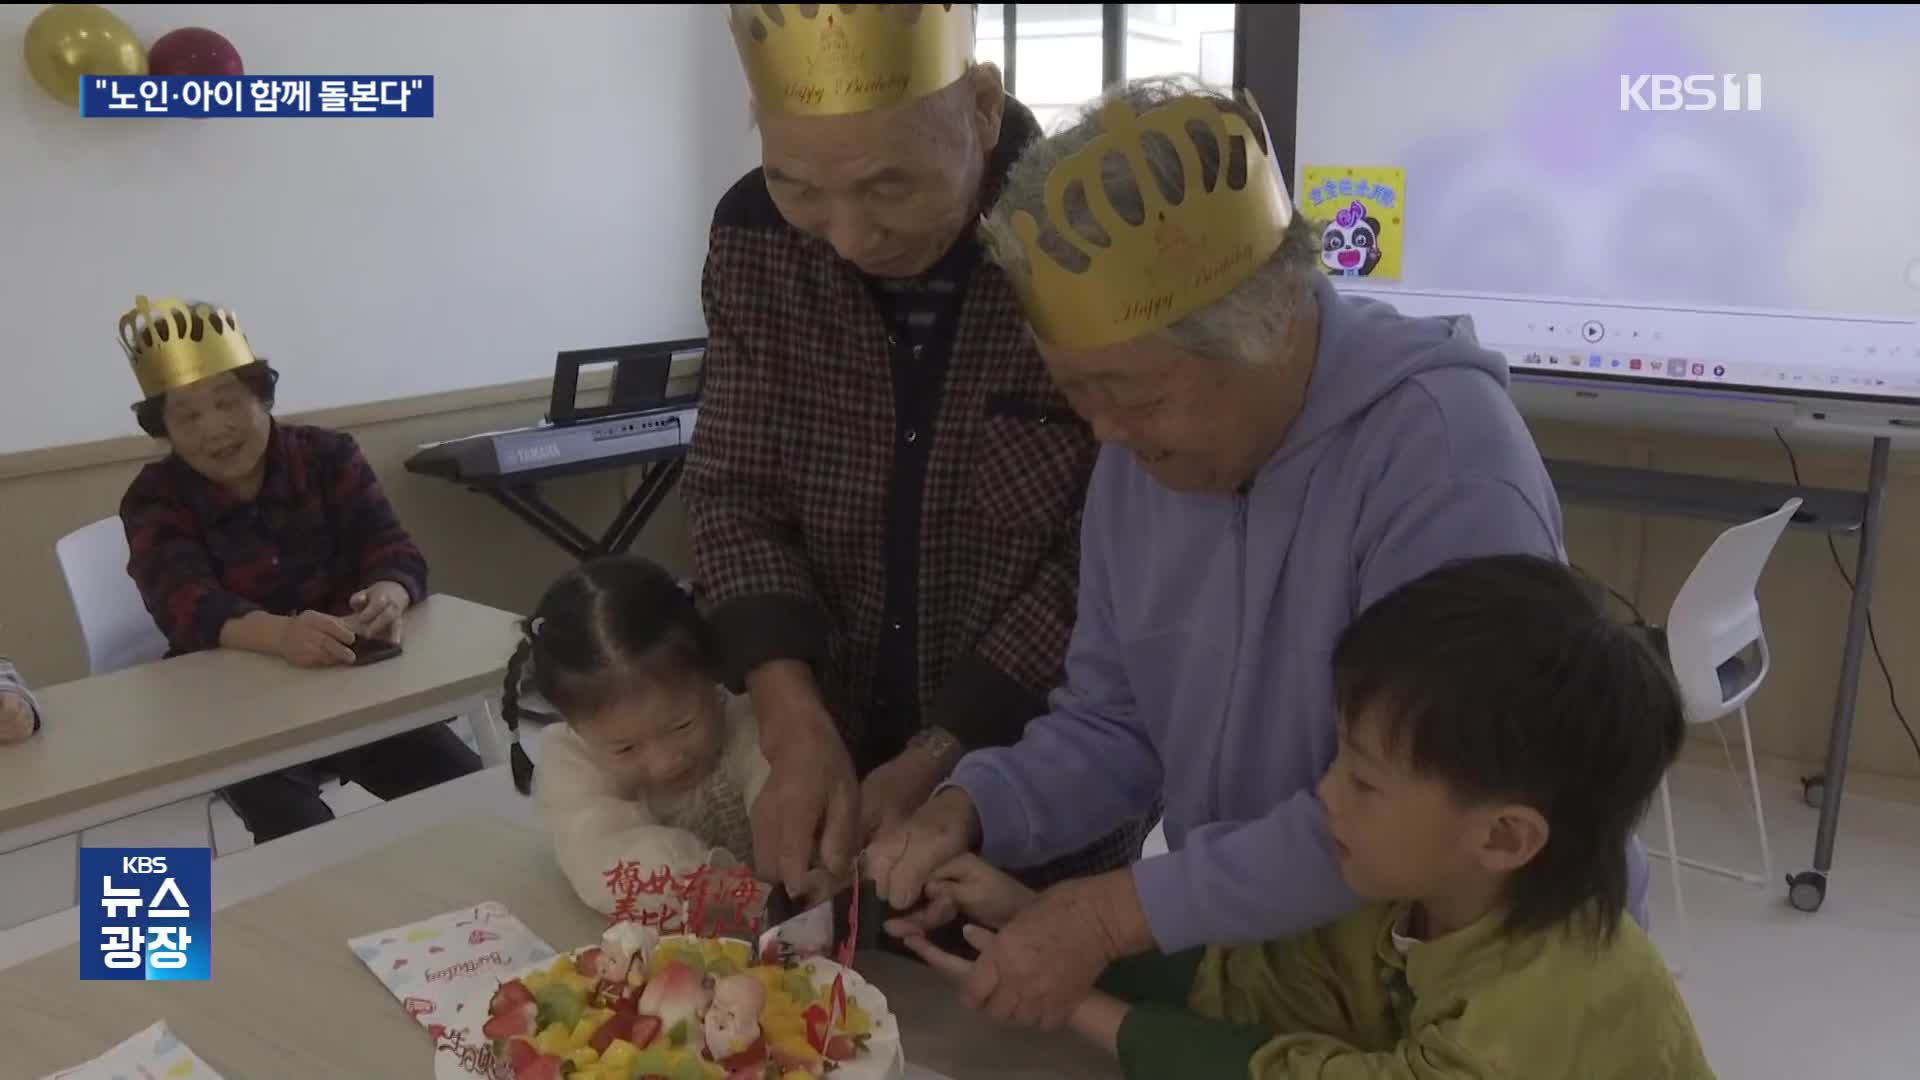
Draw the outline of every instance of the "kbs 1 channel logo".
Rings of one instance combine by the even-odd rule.
[[[1685,112],[1758,112],[1762,110],[1763,82],[1760,74],[1620,74],[1619,79],[1619,111]]]
[[[434,80],[432,76],[212,76],[81,75],[79,111],[83,118],[137,117],[142,118],[432,118],[434,114]]]
[[[80,852],[81,900],[80,975],[82,981],[203,981],[211,978],[211,850],[206,848],[83,848]]]

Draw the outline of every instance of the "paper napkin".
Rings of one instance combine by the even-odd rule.
[[[488,902],[409,925],[349,940],[354,953],[400,1002],[407,1013],[437,1038],[446,1029],[467,1026],[467,1018],[451,1015],[471,997],[475,979],[491,983],[556,955],[553,949],[535,936],[500,903]]]
[[[100,1057],[80,1066],[53,1074],[43,1080],[221,1080],[216,1072],[175,1037],[163,1020],[128,1039]]]

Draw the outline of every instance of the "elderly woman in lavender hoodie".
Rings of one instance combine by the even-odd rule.
[[[913,820],[869,847],[867,868],[892,907],[912,908],[948,859],[974,848],[999,867],[1028,867],[1085,844],[1164,794],[1167,852],[1120,871],[1060,884],[1004,927],[982,955],[994,1015],[1056,1028],[1109,962],[1131,954],[1273,940],[1329,922],[1360,902],[1343,883],[1315,785],[1338,749],[1330,651],[1356,613],[1399,586],[1455,559],[1514,552],[1564,559],[1560,509],[1541,457],[1508,394],[1505,359],[1479,346],[1466,319],[1405,318],[1385,304],[1341,296],[1318,271],[1317,231],[1296,214],[1270,255],[1253,263],[1229,293],[1139,337],[1095,348],[1069,348],[1043,339],[1053,299],[1031,287],[1022,293],[1052,374],[1103,443],[1085,506],[1078,615],[1062,686],[1015,746],[972,752]],[[1100,134],[1092,109],[1074,127],[1030,147],[985,223],[995,254],[1016,281],[1035,281],[1011,217],[1020,210],[1046,221],[1045,183],[1055,165]],[[1250,113],[1221,96],[1155,81],[1117,91],[1139,113],[1197,91],[1223,110]],[[1178,174],[1171,139],[1140,143],[1155,172]],[[1645,854],[1634,850],[1632,909],[1644,923]],[[1257,221],[1236,235],[1262,235]]]

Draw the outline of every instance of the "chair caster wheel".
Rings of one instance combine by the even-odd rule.
[[[1824,874],[1814,871],[1806,871],[1789,876],[1787,880],[1789,887],[1789,902],[1795,909],[1809,913],[1817,911],[1823,905],[1827,880]]]
[[[1820,809],[1824,801],[1824,788],[1825,780],[1824,776],[1808,776],[1802,778],[1803,792],[1803,800],[1807,806],[1816,809]]]

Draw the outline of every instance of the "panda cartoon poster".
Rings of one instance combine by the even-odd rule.
[[[1406,195],[1404,169],[1395,167],[1335,166],[1308,166],[1302,169],[1300,207],[1319,232],[1322,269],[1330,276],[1399,280],[1401,275]]]

